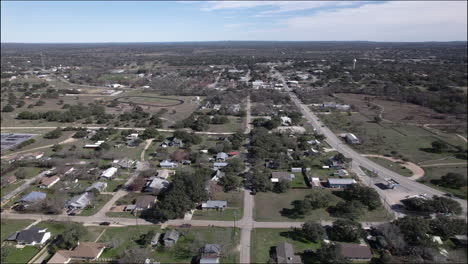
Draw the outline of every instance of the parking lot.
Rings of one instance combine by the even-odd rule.
[[[17,134],[12,133],[8,134],[1,134],[1,142],[0,147],[1,145],[1,150],[6,150],[11,148],[21,143],[22,142],[27,140],[36,136],[38,134]]]

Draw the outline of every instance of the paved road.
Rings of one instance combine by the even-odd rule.
[[[247,96],[246,107],[246,128],[244,134],[249,134],[251,130],[252,125],[251,124],[251,104],[250,95]]]
[[[56,127],[1,127],[2,130],[13,130],[34,129],[44,129],[49,130],[58,128]],[[198,131],[193,132],[196,134],[215,135],[228,135],[235,134],[235,132],[216,132]],[[129,127],[110,127],[119,130],[130,130],[143,131],[147,128]],[[81,127],[89,129],[100,129],[102,128],[105,129],[109,127],[92,126],[88,126],[78,125],[76,126]],[[174,132],[177,130],[173,129],[156,129],[157,131],[162,132]]]
[[[23,191],[27,188],[33,183],[37,181],[39,179],[46,175],[48,171],[44,171],[35,176],[31,178],[26,180],[23,184],[14,190],[9,193],[5,195],[1,198],[1,203],[3,207],[4,202],[5,203],[13,197],[19,193]]]
[[[288,86],[283,76],[279,72],[278,74],[279,78],[283,81],[284,87],[289,94],[292,100],[300,110],[304,116],[318,132],[324,135],[328,144],[346,157],[351,159],[359,165],[371,171],[374,171],[378,173],[378,177],[382,179],[391,178],[399,182],[400,184],[399,188],[402,188],[415,194],[422,194],[443,196],[445,193],[420,183],[413,181],[406,177],[392,171],[364,157],[360,154],[344,143],[327,127],[322,124],[319,119],[292,91]],[[456,198],[455,200],[459,202],[463,209],[465,217],[466,216],[467,206],[467,202],[468,201]]]
[[[5,158],[13,156],[19,154],[28,152],[32,152],[40,149],[53,147],[55,144],[49,144],[51,145],[47,145],[30,149],[28,149],[11,153],[1,156],[1,158]],[[78,139],[74,138],[69,138],[65,140],[57,143],[56,144],[66,144],[75,142]]]

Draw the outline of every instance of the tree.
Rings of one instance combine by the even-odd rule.
[[[337,203],[334,207],[330,208],[330,212],[333,216],[337,217],[346,218],[353,220],[355,220],[359,218],[364,212],[364,205],[359,201],[348,201],[344,202],[342,201]]]
[[[87,136],[87,132],[84,130],[80,130],[76,132],[73,136],[73,138],[83,138]]]
[[[25,179],[27,175],[27,173],[25,169],[23,168],[17,168],[19,169],[15,172],[15,176],[19,179]]]
[[[398,226],[400,230],[403,235],[404,239],[409,245],[414,246],[426,246],[432,243],[429,236],[427,235],[430,231],[430,225],[429,221],[421,217],[407,216],[406,217],[397,219],[393,223]]]
[[[451,218],[443,216],[440,216],[430,222],[430,224],[431,232],[435,235],[440,236],[444,239],[448,239],[450,237],[454,235],[462,234],[466,234],[467,232],[467,224],[465,220],[463,219]]]
[[[317,256],[319,260],[319,263],[328,264],[345,264],[350,263],[349,261],[341,256],[339,245],[332,245],[322,244],[321,248],[317,250]]]
[[[315,190],[315,191],[305,196],[304,201],[306,203],[310,204],[311,208],[314,209],[325,208],[329,206],[332,199],[334,198],[333,195],[328,192],[319,190]]]
[[[230,173],[227,173],[226,175],[219,180],[218,184],[222,186],[223,186],[223,188],[224,192],[228,192],[234,190],[236,190],[241,184],[241,178],[237,176]]]
[[[291,185],[290,181],[282,179],[277,183],[274,186],[273,190],[278,193],[285,193],[291,186]]]
[[[271,190],[273,186],[267,174],[265,173],[254,173],[254,174],[251,181],[252,187],[254,189],[261,192],[266,192]]]
[[[463,175],[462,174],[449,172],[445,175],[441,177],[439,181],[437,181],[437,184],[444,187],[458,189],[467,185],[467,178]]]
[[[346,242],[354,242],[358,241],[361,236],[363,235],[363,231],[360,223],[350,220],[349,220],[340,219],[335,221],[329,231],[329,236],[331,240]]]
[[[5,105],[2,109],[2,112],[12,112],[14,111],[14,107],[10,104]]]
[[[49,132],[44,135],[44,138],[49,139],[56,139],[62,136],[62,132],[61,128],[57,128]]]
[[[177,149],[179,150],[175,150],[171,155],[171,159],[178,162],[182,162],[181,161],[186,159],[187,155],[187,153],[183,150]]]
[[[148,233],[144,234],[143,233],[137,241],[137,243],[143,246],[144,246],[148,245],[151,241],[152,239],[155,235],[156,234],[154,230],[150,230]]]
[[[437,153],[441,153],[447,151],[448,149],[448,144],[442,141],[435,141],[431,143],[432,148],[433,152]]]
[[[87,230],[82,224],[74,222],[70,222],[66,224],[64,232],[58,236],[54,245],[60,249],[71,249],[77,246],[77,245],[81,238],[83,238],[88,232]]]
[[[343,198],[349,201],[359,201],[363,204],[367,206],[369,210],[373,210],[381,206],[382,205],[378,193],[372,188],[366,186],[362,186],[357,184],[354,184],[345,189],[342,193]]]
[[[312,242],[320,242],[322,238],[323,238],[325,234],[325,230],[322,226],[321,224],[312,222],[305,222],[302,226],[302,230],[304,237],[308,240]]]
[[[221,170],[224,172],[239,173],[243,170],[244,167],[244,164],[240,159],[236,158],[234,159],[229,160],[229,164]]]
[[[410,210],[421,212],[432,213],[454,214],[459,215],[462,211],[460,204],[456,201],[452,199],[438,196],[435,196],[431,199],[423,199],[418,197],[402,200],[402,203]]]
[[[131,247],[131,248],[124,250],[120,256],[118,262],[120,264],[125,264],[129,263],[142,264],[145,262],[147,253],[146,249],[138,247]]]
[[[57,152],[63,149],[63,146],[59,144],[54,144],[52,147],[52,151]]]
[[[141,139],[142,139],[146,140],[144,139],[156,138],[159,134],[157,130],[153,128],[149,128],[145,129],[143,133],[140,135]]]

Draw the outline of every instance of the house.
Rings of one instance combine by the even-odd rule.
[[[291,118],[290,118],[286,116],[282,116],[281,118],[280,116],[281,121],[281,125],[284,126],[290,126],[292,123]]]
[[[163,179],[167,180],[171,175],[175,175],[176,173],[176,171],[174,170],[163,169],[161,170],[157,170],[157,177]]]
[[[256,80],[252,82],[252,85],[254,89],[257,89],[264,85],[264,82],[261,80]]]
[[[182,163],[184,165],[191,165],[192,161],[191,163],[191,160],[183,160]]]
[[[333,175],[336,176],[341,177],[345,177],[349,176],[349,172],[348,174],[347,170],[343,169],[340,169],[336,171],[336,173],[335,171]]]
[[[343,179],[333,178],[329,178],[328,180],[328,184],[330,188],[345,188],[349,186],[350,185],[358,183],[353,179]]]
[[[312,177],[310,183],[313,189],[314,188],[322,188],[322,186],[319,178],[317,177]]]
[[[83,147],[86,148],[96,148],[101,147],[99,146],[105,142],[106,141],[100,140],[98,141],[93,144],[87,144]]]
[[[165,248],[166,247],[170,247],[174,246],[177,242],[179,238],[179,232],[173,229],[168,231],[164,234],[163,240]]]
[[[160,234],[159,232],[155,234],[153,238],[152,238],[150,243],[151,245],[151,246],[155,247],[153,246],[157,246],[158,243],[161,236],[161,232]]]
[[[214,162],[213,166],[213,170],[218,170],[227,166],[229,164],[226,162]]]
[[[24,196],[15,203],[34,203],[42,200],[45,199],[46,195],[45,193],[34,191],[31,192]]]
[[[467,235],[455,235],[450,239],[458,246],[464,246],[468,245],[468,242]]]
[[[225,173],[220,170],[216,170],[216,171],[212,177],[211,181],[212,180],[213,181],[217,181],[225,176]]]
[[[173,168],[177,167],[177,163],[167,160],[164,160],[160,162],[159,166],[162,168]]]
[[[53,176],[49,177],[45,177],[41,178],[40,183],[39,181],[39,186],[40,188],[44,188],[46,189],[51,187],[57,183],[60,179],[60,177],[58,176]]]
[[[306,142],[309,144],[314,145],[320,145],[320,141],[316,140],[318,139],[314,139]]]
[[[222,210],[227,207],[227,202],[225,201],[212,200],[208,200],[206,203],[202,203],[201,206],[202,209],[205,210],[213,209],[218,210]]]
[[[177,138],[173,138],[171,143],[170,146],[178,147],[180,148],[184,147],[184,144],[182,140]]]
[[[89,205],[90,203],[90,198],[88,194],[88,192],[83,193],[83,194],[75,196],[67,202],[67,208],[70,210],[82,209]]]
[[[98,259],[104,250],[106,245],[102,243],[88,242],[78,242],[78,245],[72,250],[58,250],[47,263],[55,264],[60,263],[68,263],[73,260],[73,262],[78,261],[92,261]]]
[[[221,152],[217,154],[216,157],[216,161],[224,161],[228,158],[228,154],[224,153],[225,152]]]
[[[283,242],[276,246],[276,263],[281,264],[291,264],[302,263],[301,259],[299,255],[295,255],[294,252],[293,246],[289,243],[287,243]]]
[[[319,151],[313,148],[310,148],[309,154],[312,155],[320,153],[319,152]]]
[[[23,230],[15,233],[11,235],[7,238],[7,241],[16,241],[18,245],[24,245],[28,246],[41,245],[45,243],[51,236],[51,232],[46,232],[47,228],[42,229],[34,226],[33,226],[28,229]]]
[[[135,162],[135,161],[132,160],[127,158],[124,158],[120,160],[114,160],[113,163],[119,165],[117,166],[121,166],[119,167],[123,169],[128,169],[132,167]]]
[[[131,133],[133,134],[129,134],[126,138],[127,144],[127,146],[131,146],[135,145],[135,142],[138,138],[138,133]]]
[[[114,167],[111,167],[102,172],[101,176],[99,177],[103,178],[108,179],[112,178],[117,171],[118,169]]]
[[[221,248],[221,246],[217,244],[206,244],[202,249],[201,251],[200,264],[214,264],[219,263],[220,254]]]
[[[145,195],[143,196],[139,196],[136,200],[135,207],[133,211],[133,213],[134,213],[148,209],[152,206],[154,205],[157,200],[157,197],[150,195]]]
[[[335,107],[336,109],[346,111],[350,109],[350,105],[344,104],[336,104]]]
[[[169,182],[163,179],[155,177],[151,177],[146,183],[144,188],[143,191],[146,192],[151,192],[160,191],[167,188],[169,186]]]
[[[90,186],[85,189],[86,192],[89,192],[93,190],[94,189],[98,190],[99,192],[103,192],[107,187],[107,183],[105,182],[96,182],[94,183]]]
[[[230,151],[232,152],[229,152],[226,154],[230,157],[236,156],[238,153],[234,151]]]
[[[360,140],[352,133],[347,133],[346,136],[346,141],[351,144],[360,144]]]
[[[275,182],[273,183],[279,182],[282,180],[288,181],[290,182],[294,179],[295,175],[288,172],[283,171],[281,172],[272,172],[271,178],[271,182]]]
[[[363,262],[368,261],[372,258],[372,254],[371,251],[367,245],[356,244],[348,243],[341,243],[339,247],[339,249],[341,256],[349,260],[354,261],[358,261]]]
[[[291,172],[302,172],[302,168],[291,168]]]

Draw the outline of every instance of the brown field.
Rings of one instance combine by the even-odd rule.
[[[459,124],[463,127],[466,122],[461,122],[460,120],[456,120],[454,116],[438,113],[429,108],[409,103],[401,103],[394,101],[385,100],[379,97],[360,94],[347,94],[344,93],[335,95],[337,97],[345,102],[345,103],[353,105],[357,110],[370,119],[372,119],[380,113],[383,106],[384,111],[382,115],[383,119],[393,122],[409,124]]]

